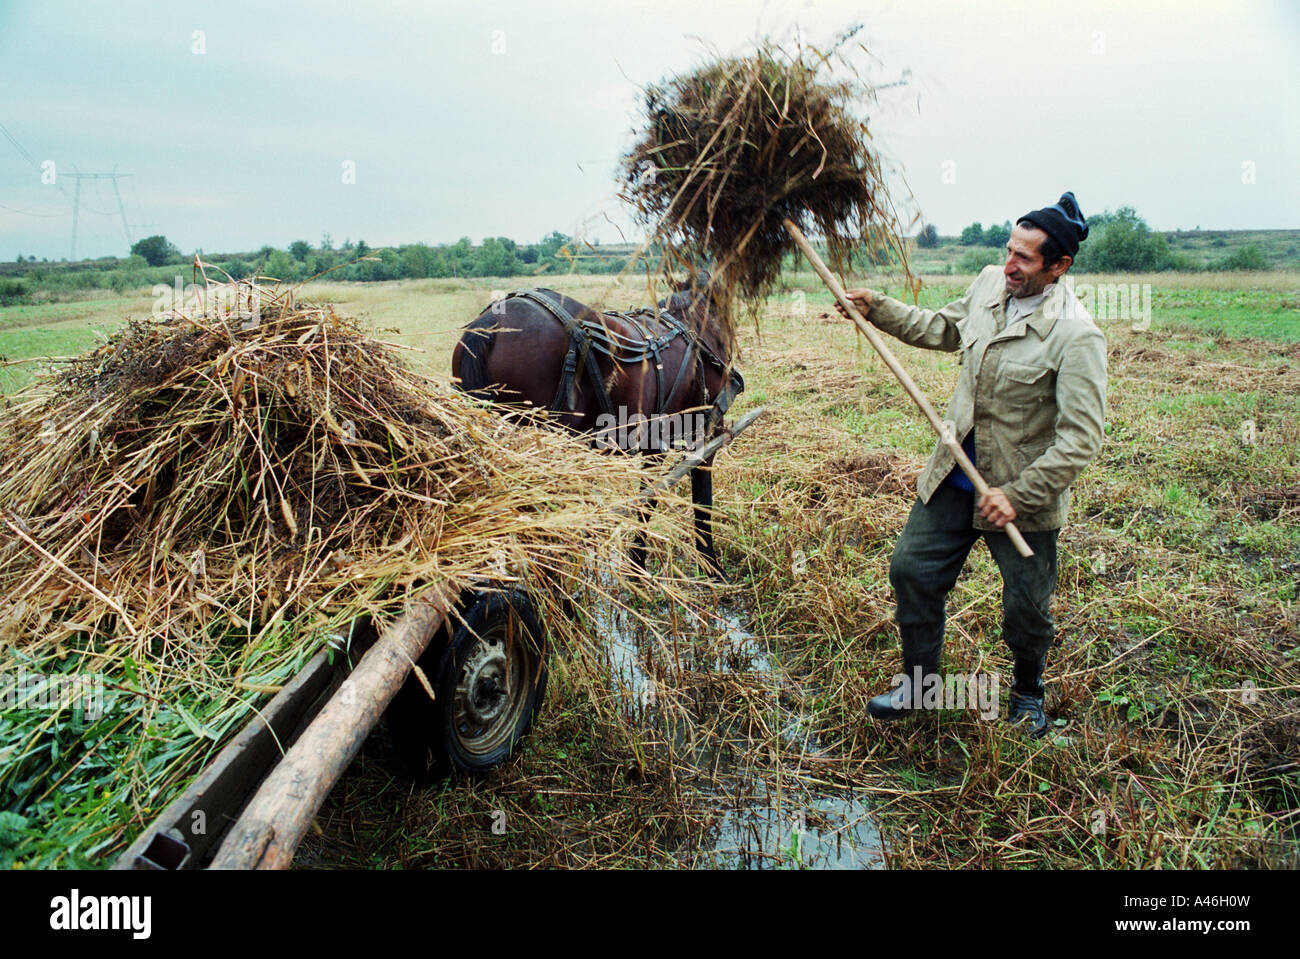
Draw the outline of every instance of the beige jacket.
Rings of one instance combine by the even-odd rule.
[[[963,298],[937,311],[913,307],[887,297],[874,296],[867,318],[876,326],[903,341],[919,347],[961,352],[961,374],[946,415],[959,442],[974,426],[977,468],[991,487],[1001,487],[1017,513],[1015,523],[1023,532],[1061,528],[1068,512],[1070,485],[1099,451],[1103,436],[1107,374],[1105,337],[1066,284],[1058,282],[1035,312],[998,333],[1007,297],[1001,265],[985,267]],[[918,496],[927,503],[955,465],[951,452],[939,442],[918,481]],[[996,529],[974,509],[973,524],[978,529]]]

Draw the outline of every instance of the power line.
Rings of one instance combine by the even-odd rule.
[[[4,204],[0,204],[0,208],[9,212],[22,215],[46,218],[53,218],[62,217],[64,213],[43,213],[27,210],[22,210],[8,206]]]
[[[93,180],[108,179],[112,181],[117,200],[125,237],[129,248],[131,243],[131,236],[120,194],[116,181],[133,174],[105,173],[93,173],[85,174],[77,173],[63,175],[76,180],[74,199],[70,261],[76,261],[75,253],[80,200],[81,180],[86,179]]]
[[[73,198],[72,232],[70,258],[75,262],[75,254],[80,206],[81,180],[86,179],[98,180],[107,179],[111,181],[124,234],[129,249],[132,242],[131,229],[127,219],[118,181],[133,174],[105,173],[83,173],[62,174],[76,181]],[[35,169],[43,172],[43,167],[1,122],[0,132],[23,158]],[[33,216],[53,217],[59,214],[43,214],[20,210],[5,206],[3,208],[12,212]],[[67,199],[67,193],[55,173],[54,185]],[[101,211],[87,204],[87,209],[99,214],[111,216],[111,211]]]
[[[35,159],[16,139],[3,124],[0,124],[0,131],[5,137],[24,158],[34,167],[39,170],[41,166]]]

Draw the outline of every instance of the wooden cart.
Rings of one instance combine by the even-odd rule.
[[[113,869],[287,869],[312,819],[365,740],[385,714],[400,755],[418,777],[447,770],[483,772],[508,759],[530,727],[545,694],[547,638],[533,600],[518,587],[486,587],[457,596],[431,589],[378,636],[363,620],[355,624],[347,644],[351,657],[330,649],[323,650],[253,718],[200,775],[115,861]],[[763,411],[760,406],[688,456],[644,494],[649,498],[670,487],[746,429]],[[347,663],[359,653],[354,669]]]

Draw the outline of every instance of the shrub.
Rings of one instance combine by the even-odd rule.
[[[1267,270],[1270,266],[1266,258],[1256,245],[1251,244],[1234,252],[1222,260],[1219,265],[1219,269],[1226,270]]]
[[[978,273],[986,267],[1003,261],[1003,255],[1000,250],[988,248],[981,248],[969,251],[962,256],[958,262],[957,269],[959,273]]]
[[[16,305],[27,302],[30,290],[22,279],[1,279],[0,284],[0,306]]]
[[[251,275],[253,271],[253,267],[245,261],[239,258],[233,258],[222,264],[222,268],[233,278],[238,279],[242,279]]]
[[[1094,218],[1090,224],[1090,237],[1081,245],[1073,265],[1079,272],[1152,272],[1173,269],[1174,262],[1166,239],[1163,234],[1153,232],[1132,207],[1123,207],[1114,213],[1104,213]]]

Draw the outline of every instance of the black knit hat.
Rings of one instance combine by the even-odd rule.
[[[1062,247],[1065,252],[1073,258],[1077,253],[1080,244],[1088,235],[1088,226],[1072,192],[1065,192],[1055,204],[1026,214],[1020,219],[1044,231]]]

